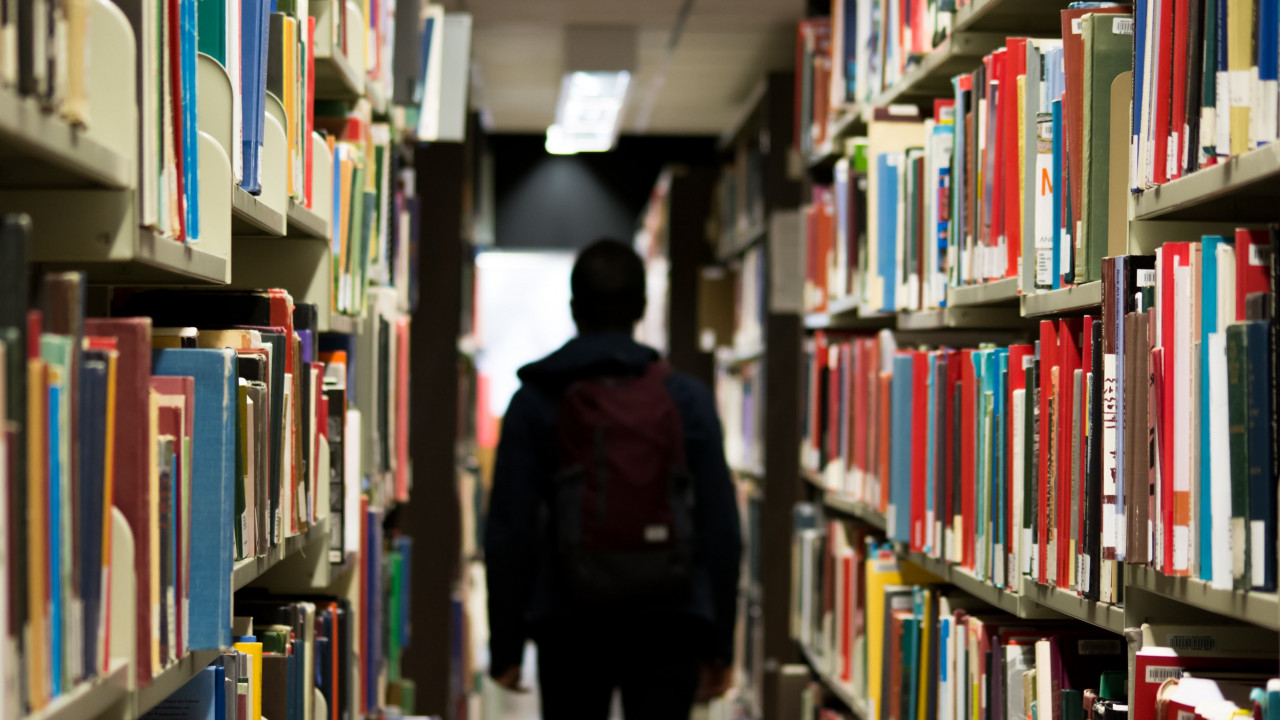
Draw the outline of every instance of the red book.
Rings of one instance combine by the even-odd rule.
[[[971,350],[962,350],[960,354],[961,400],[961,504],[962,526],[954,529],[958,536],[957,541],[963,543],[962,564],[967,570],[974,567],[976,533],[974,526],[976,496],[976,481],[974,476],[976,467],[976,399],[977,385]]]
[[[840,665],[839,675],[842,681],[849,682],[852,678],[852,646],[851,639],[853,635],[853,596],[855,588],[853,553],[850,553],[839,558],[840,565],[839,570],[840,580],[844,586],[844,591],[841,595],[841,606],[838,611],[843,619],[843,630],[837,639],[839,645]]]
[[[1153,152],[1151,160],[1154,184],[1165,184],[1168,180],[1168,156],[1170,133],[1171,112],[1170,103],[1173,93],[1173,57],[1175,53],[1173,24],[1175,20],[1173,1],[1159,2],[1158,32],[1152,34],[1156,44],[1155,51],[1158,55],[1157,70],[1153,91],[1154,121],[1152,136]]]
[[[1066,170],[1069,178],[1068,187],[1071,205],[1071,217],[1077,225],[1082,220],[1083,120],[1084,68],[1085,64],[1082,19],[1087,14],[1109,14],[1132,13],[1131,5],[1097,8],[1061,10],[1061,30],[1063,41],[1063,58],[1066,82],[1063,99],[1063,120],[1065,131]],[[1073,240],[1079,234],[1073,226],[1069,230]]]
[[[1051,406],[1050,398],[1055,395],[1054,372],[1057,366],[1058,335],[1056,322],[1044,319],[1040,324],[1040,365],[1037,373],[1040,389],[1040,406],[1038,472],[1039,501],[1037,505],[1038,562],[1037,579],[1042,584],[1048,583],[1048,562],[1049,508],[1052,490],[1052,481],[1049,470],[1050,444]]]
[[[827,429],[826,438],[826,451],[828,462],[840,457],[840,436],[841,418],[843,414],[841,399],[841,380],[843,369],[841,364],[842,356],[841,350],[842,346],[834,339],[829,339],[829,345],[827,349],[828,379],[827,383],[826,424]]]
[[[1250,293],[1271,292],[1269,274],[1269,259],[1271,248],[1270,236],[1272,231],[1266,229],[1254,230],[1239,228],[1236,232],[1235,254],[1236,262],[1236,321],[1246,320],[1245,302]]]
[[[892,373],[880,371],[878,381],[880,424],[881,430],[878,434],[878,454],[879,466],[878,470],[880,490],[880,500],[879,510],[886,513],[889,506],[890,484],[890,433],[887,429],[891,427],[891,404],[888,399],[892,397]]]
[[[923,552],[925,536],[926,490],[929,476],[928,467],[928,396],[929,354],[924,351],[914,351],[913,358],[912,459],[911,486],[910,529],[909,534],[911,551]]]
[[[1008,50],[1000,47],[991,56],[988,98],[988,122],[994,124],[994,144],[988,150],[989,156],[987,165],[992,171],[990,208],[991,240],[993,247],[998,247],[1005,239],[1005,195],[1011,188],[1014,175],[1006,177],[1002,171],[1006,163],[1005,137],[1010,134],[1005,125],[1006,113],[1003,108],[1016,103],[1016,84],[1007,80]],[[1012,276],[1015,272],[1016,265],[1006,265],[1005,276]],[[1016,255],[1005,253],[1008,259],[1016,261]],[[1015,190],[1014,198],[1018,197]]]
[[[857,488],[860,499],[865,499],[867,460],[867,433],[862,420],[869,417],[868,410],[868,384],[870,377],[866,358],[870,343],[863,340],[856,340],[853,347],[853,416],[858,422],[849,423],[852,431],[852,465],[855,477],[862,485]]]
[[[1018,148],[1018,106],[1016,92],[1018,78],[1026,75],[1026,38],[1009,37],[1006,41],[1007,51],[1004,72],[1007,87],[1012,91],[1011,102],[1001,102],[1000,107],[1002,130],[1000,135],[1002,147],[1002,178],[1006,192],[1017,195],[1021,193],[1021,184],[1017,181],[1021,176]],[[1012,198],[1010,202],[1003,202],[1004,213],[1003,226],[1008,253],[1007,276],[1016,275],[1022,251],[1022,203]],[[1013,368],[1011,355],[1010,373]]]
[[[953,486],[955,463],[960,462],[960,458],[955,457],[954,443],[949,440],[958,429],[953,426],[955,402],[959,400],[955,389],[960,377],[960,367],[962,359],[962,352],[950,349],[947,353],[946,389],[943,394],[946,404],[945,414],[943,418],[944,426],[949,430],[946,434],[945,465],[944,489],[941,508],[938,515],[943,519],[944,534],[955,526],[954,509],[954,494],[956,490]],[[947,545],[946,550],[948,554],[953,554],[951,547]]]
[[[1172,93],[1170,99],[1170,126],[1169,147],[1167,152],[1168,180],[1179,178],[1186,164],[1188,119],[1186,115],[1187,67],[1189,53],[1184,50],[1188,44],[1189,9],[1188,0],[1176,0],[1174,4],[1173,46],[1175,50],[1172,54]],[[1169,5],[1167,0],[1162,4]]]
[[[135,568],[149,568],[151,563],[150,534],[150,514],[153,501],[147,476],[150,465],[148,423],[130,420],[148,417],[151,370],[151,320],[147,318],[86,318],[85,335],[115,337],[119,354],[117,364],[116,416],[119,421],[116,428],[113,453],[114,501],[129,523],[134,535]],[[133,576],[136,588],[138,618],[135,627],[136,655],[135,670],[139,687],[150,686],[152,676],[151,633],[151,611],[149,603],[142,600],[151,596],[150,573],[140,572]]]
[[[183,111],[183,106],[181,29],[180,25],[181,9],[181,0],[167,0],[169,17],[168,30],[171,81],[170,85],[172,112],[174,146],[177,213],[174,219],[177,229],[176,241],[186,242],[186,205],[183,150],[186,146],[183,140],[185,134]]]
[[[823,448],[821,430],[825,419],[822,414],[822,378],[828,374],[828,345],[827,336],[824,331],[818,330],[814,334],[813,380],[809,413],[810,431],[810,444],[814,451],[815,457],[819,457]],[[817,467],[820,472],[822,467]]]
[[[1069,587],[1069,576],[1074,557],[1070,551],[1073,478],[1073,426],[1075,422],[1074,403],[1074,374],[1081,366],[1081,318],[1060,319],[1058,336],[1059,344],[1058,363],[1057,416],[1053,421],[1057,423],[1057,453],[1055,506],[1057,513],[1055,522],[1057,559],[1057,586],[1063,588]]]

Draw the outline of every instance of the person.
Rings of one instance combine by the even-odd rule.
[[[580,252],[571,274],[571,311],[579,334],[554,353],[519,370],[522,385],[509,404],[497,453],[485,535],[490,635],[490,673],[500,686],[520,692],[521,663],[527,638],[537,644],[538,680],[543,716],[549,720],[602,720],[608,717],[615,688],[621,692],[623,712],[628,720],[688,718],[695,701],[705,702],[726,692],[731,680],[741,549],[740,524],[735,492],[724,456],[721,428],[712,393],[700,380],[666,368],[656,351],[633,340],[634,329],[645,311],[645,267],[631,247],[613,240],[599,240]],[[584,596],[588,581],[575,583],[558,528],[593,523],[595,505],[578,520],[579,495],[568,506],[556,503],[557,475],[577,438],[566,436],[564,409],[577,386],[598,380],[594,392],[647,387],[659,397],[628,401],[636,416],[644,414],[643,408],[674,404],[679,416],[671,424],[690,477],[691,552],[686,575],[672,571],[669,584],[648,594],[624,589],[623,575],[610,575],[618,587],[597,586],[595,600]],[[626,523],[624,502],[608,505],[609,529]],[[648,525],[645,538],[674,548],[679,543]],[[615,481],[593,496],[605,513],[606,492],[621,493]],[[614,437],[600,442],[629,443],[636,439]],[[659,377],[659,384],[641,385],[644,377]],[[618,387],[616,378],[630,379],[632,384]],[[615,475],[628,469],[609,466]],[[681,557],[674,549],[663,558]]]

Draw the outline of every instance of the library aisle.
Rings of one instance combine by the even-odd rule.
[[[594,701],[600,720],[624,717],[625,698],[671,703],[692,720],[1216,720],[1280,717],[1280,0],[0,0],[0,720],[531,720]],[[591,416],[592,435],[571,432],[593,393],[628,393],[659,378],[661,413],[636,400]],[[644,433],[603,429],[661,422],[667,455],[613,455]],[[678,600],[665,605],[644,569],[659,559]],[[575,275],[578,253],[607,237],[592,266]],[[625,552],[603,583],[588,570]]]

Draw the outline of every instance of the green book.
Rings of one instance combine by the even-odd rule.
[[[197,47],[199,52],[210,56],[225,68],[227,64],[226,50],[227,46],[227,32],[226,23],[227,17],[226,4],[227,0],[197,0]]]
[[[1250,556],[1248,544],[1249,513],[1248,509],[1249,489],[1249,477],[1247,451],[1247,420],[1249,388],[1246,377],[1246,325],[1237,323],[1228,326],[1226,338],[1228,389],[1228,416],[1231,492],[1231,513],[1232,575],[1235,589],[1246,590],[1250,589]]]
[[[1110,133],[1112,85],[1118,76],[1132,69],[1133,19],[1131,15],[1109,14],[1093,14],[1083,17],[1084,57],[1083,107],[1083,146],[1081,216],[1082,251],[1076,258],[1076,284],[1101,279],[1101,259],[1108,254]]]

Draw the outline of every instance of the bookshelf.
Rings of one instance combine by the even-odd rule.
[[[62,482],[101,503],[41,518],[47,534],[32,530],[22,559],[74,568],[76,583],[40,599],[54,609],[18,620],[65,643],[63,653],[8,656],[46,677],[0,699],[0,715],[15,720],[139,720],[226,657],[232,622],[255,612],[307,612],[296,598],[324,598],[328,609],[313,608],[316,634],[335,629],[339,604],[352,638],[379,642],[321,656],[303,614],[285,632],[291,674],[307,661],[353,689],[332,712],[346,716],[447,713],[452,704],[429,694],[436,677],[402,658],[399,604],[414,584],[422,607],[437,594],[446,604],[434,619],[405,608],[419,626],[449,624],[448,585],[420,581],[431,552],[407,554],[420,519],[397,526],[394,514],[426,510],[411,499],[410,452],[438,414],[459,421],[435,395],[425,402],[407,388],[430,387],[429,368],[410,367],[421,355],[448,355],[455,377],[458,328],[444,345],[412,334],[416,275],[440,270],[431,251],[417,254],[416,217],[459,213],[463,168],[454,166],[439,182],[453,186],[455,204],[441,211],[448,194],[420,195],[405,116],[467,113],[430,96],[391,106],[391,8],[343,0],[312,0],[307,18],[282,5],[277,17],[299,42],[292,45],[264,25],[260,39],[207,40],[203,3],[185,1],[130,15],[137,3],[90,0],[49,9],[60,38],[81,23],[85,30],[39,97],[0,74],[0,252],[0,346],[12,353],[12,328],[40,328],[32,348],[66,346],[69,360],[41,353],[29,361],[62,383],[70,412],[46,405],[34,427],[55,428],[75,463],[60,467]],[[195,359],[218,356],[218,344],[188,348],[203,331],[244,339],[232,355],[222,348],[219,381],[235,378],[220,410],[209,404],[221,387]],[[261,55],[283,87],[257,90],[235,65],[251,41],[282,44]],[[111,551],[87,546],[83,525],[105,509]],[[82,597],[79,585],[98,560],[81,552],[100,552],[112,583]],[[102,382],[102,405],[91,405],[80,367],[120,369]],[[109,424],[113,445],[89,465],[81,442]],[[57,487],[48,457],[26,466],[32,487]],[[90,622],[63,608],[91,607],[103,610],[98,640],[108,657],[98,657]],[[10,551],[0,593],[28,593],[27,575],[18,576]],[[309,677],[303,685],[263,687],[277,699],[312,701]],[[395,52],[395,67],[427,68],[416,41]],[[447,303],[437,297],[421,327],[447,327]],[[162,50],[177,77],[143,77]],[[21,484],[0,471],[0,489],[9,505]],[[259,148],[241,146],[243,126],[260,125]],[[28,423],[5,407],[0,421],[17,431]],[[15,62],[33,44],[23,37],[2,62]],[[119,408],[140,393],[155,401],[151,423],[146,402]],[[255,183],[239,151],[261,161]],[[313,93],[306,82],[308,51],[314,56]],[[0,382],[6,392],[22,384],[6,371]],[[31,309],[41,311],[42,326],[25,322]],[[80,331],[102,347],[78,347]],[[356,203],[371,211],[354,223]],[[169,600],[152,604],[146,587]],[[437,153],[457,142],[432,142]],[[414,706],[412,677],[422,690]]]
[[[33,99],[20,96],[12,88],[0,87],[0,144],[4,149],[0,166],[0,187],[97,187],[109,189],[123,189],[131,186],[134,167],[133,159],[96,140],[84,131],[42,111]]]
[[[1147,373],[1155,373],[1150,347],[1164,343],[1164,372],[1169,373],[1172,340],[1162,338],[1143,323],[1167,322],[1165,312],[1177,319],[1163,333],[1181,331],[1188,321],[1185,311],[1200,317],[1200,308],[1211,306],[1209,283],[1228,283],[1235,297],[1214,300],[1215,307],[1237,300],[1244,309],[1247,296],[1252,304],[1247,325],[1257,331],[1259,321],[1271,318],[1260,306],[1271,298],[1257,297],[1262,290],[1274,290],[1275,266],[1269,266],[1268,241],[1274,249],[1274,223],[1280,221],[1280,206],[1274,201],[1280,191],[1280,145],[1270,139],[1271,127],[1261,147],[1252,136],[1246,144],[1235,143],[1239,128],[1232,133],[1233,144],[1229,154],[1219,142],[1216,157],[1196,161],[1205,166],[1141,193],[1129,193],[1129,169],[1118,158],[1128,158],[1130,79],[1124,72],[1122,53],[1132,45],[1128,38],[1116,41],[1115,72],[1106,68],[1111,114],[1085,118],[1083,144],[1090,146],[1109,129],[1111,165],[1084,170],[1085,210],[1107,207],[1109,215],[1091,216],[1093,234],[1076,225],[1078,251],[1066,258],[1067,245],[1047,256],[1048,270],[1038,264],[1047,260],[1043,250],[1032,240],[1036,226],[1029,222],[1039,217],[1034,207],[1036,192],[1018,184],[1002,190],[997,179],[992,209],[984,210],[973,187],[966,189],[973,195],[955,195],[955,184],[962,180],[956,173],[949,174],[946,187],[952,190],[948,231],[935,234],[930,224],[939,216],[930,214],[937,206],[931,206],[927,189],[937,187],[933,173],[941,157],[954,161],[962,138],[956,116],[946,114],[946,101],[954,100],[963,108],[960,98],[993,102],[991,95],[966,94],[965,79],[975,88],[1011,67],[992,57],[992,51],[1009,53],[1015,50],[1014,37],[1059,37],[1067,20],[1059,12],[1067,10],[1068,2],[1056,0],[1042,4],[1006,0],[973,0],[960,6],[951,17],[950,34],[944,41],[936,36],[924,38],[925,45],[938,44],[924,54],[903,53],[899,57],[911,57],[896,68],[874,67],[873,72],[882,72],[899,78],[867,100],[865,87],[853,92],[840,87],[849,80],[829,67],[856,64],[846,58],[832,58],[831,66],[817,64],[800,66],[795,76],[809,82],[814,78],[832,78],[833,88],[815,86],[796,94],[800,115],[816,115],[831,97],[829,115],[814,122],[824,123],[825,140],[807,152],[796,166],[806,171],[802,195],[808,205],[811,233],[806,242],[806,279],[817,291],[806,289],[805,331],[813,332],[806,352],[810,364],[801,381],[809,386],[801,390],[805,434],[800,454],[801,495],[809,502],[796,507],[795,556],[810,564],[796,571],[795,597],[807,602],[796,642],[826,695],[849,710],[839,715],[821,714],[823,718],[850,715],[860,717],[862,698],[850,695],[850,687],[829,675],[833,638],[838,637],[842,626],[833,606],[841,601],[829,595],[831,585],[843,587],[842,582],[863,583],[865,579],[850,580],[839,563],[865,561],[867,574],[878,560],[899,567],[911,565],[937,577],[951,591],[985,602],[1005,614],[992,613],[987,622],[1016,624],[1010,619],[1043,620],[1047,626],[1066,628],[1131,651],[1127,660],[1131,701],[1134,697],[1134,652],[1142,650],[1139,631],[1143,626],[1255,628],[1265,643],[1280,622],[1280,597],[1259,573],[1270,573],[1277,557],[1269,538],[1262,541],[1266,559],[1257,564],[1256,556],[1251,561],[1253,575],[1241,570],[1238,559],[1231,572],[1235,575],[1224,579],[1221,569],[1226,563],[1216,554],[1225,543],[1238,552],[1237,543],[1246,543],[1256,553],[1259,539],[1245,540],[1217,526],[1224,522],[1221,495],[1209,498],[1209,480],[1201,466],[1209,451],[1206,427],[1227,427],[1226,417],[1206,419],[1206,414],[1228,404],[1222,397],[1227,380],[1210,388],[1209,370],[1179,364],[1178,373],[1195,374],[1190,392],[1198,393],[1196,409],[1186,410],[1186,400],[1171,400],[1172,391],[1163,389],[1157,400],[1133,387],[1150,388]],[[997,376],[1013,378],[1013,351],[1002,346],[1021,346],[1017,352],[1031,352],[1036,386],[996,385],[990,426],[982,426],[985,415],[946,420],[948,429],[941,443],[934,429],[941,426],[943,396],[935,396],[939,376],[927,375],[936,368],[930,363],[922,370],[921,362],[942,364],[945,357],[994,359]],[[927,515],[943,500],[932,493],[942,492],[944,478],[948,501],[956,502],[949,493],[969,485],[968,467],[951,477],[927,463],[940,463],[943,449],[954,441],[957,453],[962,447],[973,420],[983,428],[972,432],[976,452],[963,462],[977,464],[972,480],[979,488],[974,512],[994,513],[972,519],[966,507],[964,540],[955,548],[948,544],[946,551],[969,554],[968,535],[980,536],[974,554],[961,563],[942,560],[919,552],[920,539],[901,530],[908,525],[905,507],[910,507],[912,533],[919,532],[917,522],[942,526],[944,522]],[[1170,463],[1184,467],[1193,461],[1197,504],[1191,512],[1190,534],[1201,533],[1193,545],[1178,540],[1164,542],[1191,546],[1190,570],[1163,570],[1174,562],[1169,556],[1154,556],[1155,551],[1176,552],[1155,544],[1161,541],[1132,530],[1151,521],[1158,528],[1159,522],[1139,514],[1134,503],[1140,506],[1147,498],[1146,472],[1171,474]],[[1088,422],[1081,408],[1114,402],[1116,421],[1139,429],[1121,442],[1126,454],[1150,465],[1116,467],[1127,484],[1118,487],[1115,494],[1124,501],[1123,517],[1109,517],[1107,511],[1121,512],[1120,506],[1104,506],[1097,525],[1073,524],[1098,511],[1086,508],[1064,507],[1062,498],[1086,498],[1097,479],[1112,471],[1105,463],[1101,469],[1074,460],[1077,450],[1090,449],[1098,435],[1112,432],[1107,424],[1112,418],[1103,418],[1102,433],[1074,436],[1063,433],[1078,429],[1082,434]],[[1248,251],[1247,262],[1218,250],[1212,272],[1197,264],[1190,276],[1197,283],[1184,301],[1190,311],[1134,300],[1141,287],[1152,286],[1167,294],[1173,291],[1163,285],[1174,281],[1157,273],[1171,271],[1171,253],[1191,252],[1197,263],[1209,256],[1210,236],[1225,236],[1226,242],[1213,241],[1234,253]],[[1034,523],[1045,523],[1045,517],[1032,521],[1020,516],[1025,507],[1042,508],[1048,503],[1047,523],[1059,533],[1056,546],[1049,545],[1057,559],[1050,559],[1047,582],[1024,573],[1024,563],[1033,557],[1016,533],[1024,532],[1027,539],[1044,529],[1033,530]],[[1085,343],[1101,343],[1108,363],[1112,354],[1130,365],[1122,371],[1125,394],[1097,401],[1085,392],[1098,392],[1085,381],[1099,382],[1104,363],[1085,355],[1079,365],[1060,361],[1089,348]],[[892,195],[897,201],[896,231],[877,235],[876,221],[866,219],[894,205],[876,205],[884,197],[853,189],[856,181],[874,183],[877,173],[896,168],[899,195]],[[1176,440],[1152,437],[1153,413],[1169,413],[1176,406],[1195,422],[1194,433]],[[1128,34],[1132,20],[1115,17],[1114,24],[1093,13],[1093,19],[1074,18],[1075,36],[1093,37],[1096,42],[1101,33]],[[841,14],[858,1],[832,2],[832,49],[850,52],[839,37]],[[888,131],[876,138],[877,122],[885,129],[895,120],[919,122],[922,132],[903,138]],[[1253,397],[1268,395],[1267,383],[1274,382],[1274,367],[1269,377],[1231,380]],[[1245,321],[1247,311],[1215,311],[1226,317],[1216,329],[1202,331],[1225,336]],[[1221,493],[1222,481],[1216,470],[1226,464],[1226,447],[1220,444],[1212,445],[1213,492]],[[1010,588],[997,587],[984,575],[998,577],[1007,562],[1001,553],[1018,553],[1017,568],[1004,581]],[[1188,446],[1197,446],[1194,458],[1161,456],[1158,463],[1148,453],[1164,444],[1184,454]],[[1098,546],[1082,549],[1091,532],[1116,543],[1116,561]],[[1015,471],[1014,463],[1023,459],[1022,452],[1050,454],[1048,465],[1027,465]],[[1274,425],[1261,422],[1263,430],[1249,429],[1251,439],[1275,446]],[[1153,256],[1159,251],[1163,270],[1151,271],[1147,261],[1109,261],[1117,256]],[[1042,434],[1022,445],[1025,420],[1034,410],[1037,430]],[[944,133],[934,132],[950,123],[955,128],[954,145],[931,143]],[[994,114],[981,115],[975,104],[966,122],[1003,122]],[[1280,662],[1270,658],[1258,662],[1259,671],[1275,678]],[[1247,265],[1258,277],[1265,272],[1265,286],[1251,278],[1252,287],[1241,292]],[[958,252],[937,259],[942,273],[931,276],[935,247]],[[1085,66],[1097,73],[1110,58],[1085,57]],[[1199,324],[1192,337],[1198,358],[1209,341],[1200,337]],[[910,28],[901,35],[872,41],[885,43],[910,42]],[[860,545],[869,538],[887,539],[862,555]],[[1073,544],[1078,532],[1083,546],[1064,551],[1067,527]],[[924,624],[920,595],[915,596],[914,621]],[[1057,373],[1065,368],[1067,376],[1051,375],[1053,388],[1048,397],[1044,371]],[[1095,192],[1091,183],[1102,185],[1100,172],[1110,174],[1105,193]],[[1101,586],[1088,587],[1094,575],[1085,575],[1100,565]],[[1274,487],[1273,469],[1261,468],[1265,486]],[[862,317],[858,311],[882,307],[895,311]],[[1109,534],[1108,522],[1130,534],[1117,539]],[[1045,273],[1065,285],[1060,289],[1048,289]],[[1242,456],[1232,448],[1230,465],[1235,473]],[[1014,133],[1005,138],[1032,141],[1035,134]],[[1086,329],[1103,330],[1100,341],[1083,334]],[[1017,219],[1016,234],[997,225]],[[1262,502],[1269,514],[1275,505],[1274,493]],[[1067,396],[1074,388],[1063,376],[1079,382],[1079,395]],[[1012,420],[1024,422],[1021,430],[999,424]],[[1095,100],[1108,88],[1085,89]],[[980,366],[974,366],[981,383],[990,377]],[[866,615],[858,615],[858,632],[865,632]],[[1052,341],[1052,354],[1033,348]],[[1231,477],[1231,491],[1240,492],[1238,476]],[[802,64],[811,61],[812,50],[797,58]],[[877,663],[879,658],[853,655],[866,663]],[[910,410],[902,410],[904,397],[915,403]],[[865,249],[879,245],[879,260]],[[975,402],[980,402],[987,387],[975,391]],[[1011,482],[1025,483],[1020,497]],[[1010,198],[1025,203],[1009,211]],[[980,237],[977,245],[965,245],[967,237]],[[814,638],[815,647],[805,647],[802,638]],[[1139,717],[1150,717],[1149,708],[1138,708]],[[1255,688],[1265,683],[1265,679],[1250,678]],[[874,165],[878,156],[889,159],[885,165]],[[1007,75],[994,81],[1008,88]],[[1009,247],[1002,245],[1007,231],[1012,240]],[[867,67],[860,56],[856,65],[859,71]],[[1072,152],[1063,150],[1064,168]],[[966,284],[951,285],[960,274]],[[909,380],[900,383],[898,376],[905,371]],[[883,497],[893,497],[884,504],[880,490],[887,484]],[[979,158],[964,158],[976,168]],[[975,204],[959,206],[956,197]],[[804,587],[816,579],[827,584]],[[957,207],[968,214],[957,220]],[[952,484],[959,477],[967,478],[959,486]],[[866,373],[869,381],[860,380],[857,373]],[[867,635],[852,634],[855,643]],[[890,663],[890,651],[886,649],[884,663]],[[1062,237],[1074,235],[1064,226]],[[1063,458],[1073,459],[1073,466],[1062,463]],[[1151,502],[1169,503],[1171,500],[1155,498]],[[873,498],[869,504],[852,498]],[[952,79],[967,74],[956,86]],[[903,665],[905,675],[916,668]],[[1266,330],[1275,333],[1274,319]],[[1103,382],[1120,382],[1108,375]],[[888,612],[882,622],[887,633]],[[891,105],[894,117],[883,111]],[[1054,504],[1043,496],[1053,493]],[[1083,7],[1071,11],[1084,16]],[[920,413],[928,413],[927,427]],[[1042,534],[1034,542],[1047,543]],[[858,296],[842,296],[841,293],[856,292]],[[1205,579],[1214,572],[1215,583]],[[928,388],[921,403],[921,388]],[[1020,408],[1010,404],[1015,401],[1024,403]],[[892,655],[894,662],[907,656]],[[1045,419],[1039,413],[1056,413]],[[942,279],[937,287],[927,283]],[[1002,537],[992,531],[1002,527]],[[948,411],[956,406],[948,399]],[[896,518],[885,516],[897,510]],[[950,511],[945,526],[950,527]]]

